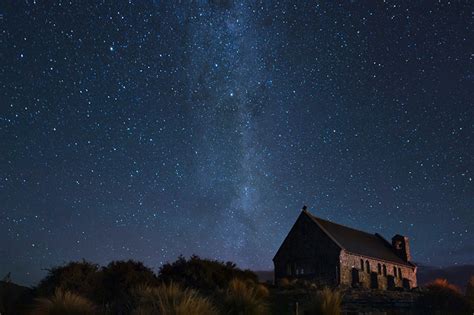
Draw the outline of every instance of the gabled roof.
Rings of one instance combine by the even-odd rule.
[[[307,210],[301,211],[304,213],[314,222],[340,247],[348,252],[355,254],[382,260],[395,263],[395,264],[406,265],[414,267],[415,265],[400,258],[393,250],[391,244],[378,234],[372,234],[331,222],[317,217],[311,214]]]

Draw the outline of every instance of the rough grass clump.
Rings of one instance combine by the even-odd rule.
[[[283,288],[289,288],[290,286],[290,282],[288,278],[281,278],[278,282],[278,286],[282,287]]]
[[[466,296],[471,302],[474,306],[474,276],[471,276],[466,287]]]
[[[153,314],[168,315],[185,315],[192,314],[213,315],[217,315],[217,312],[210,300],[199,295],[195,290],[189,289],[183,289],[179,284],[171,283],[166,285],[164,284],[157,287],[143,286],[136,290],[136,294],[138,302],[138,305],[132,314],[136,315],[149,315]]]
[[[72,292],[92,300],[97,294],[97,288],[100,287],[100,267],[96,264],[83,260],[82,261],[72,262],[65,265],[56,267],[49,269],[46,277],[40,281],[36,289],[38,296],[43,297],[48,297],[54,295],[57,289],[62,289],[63,291]]]
[[[95,314],[95,307],[89,300],[74,293],[60,289],[57,289],[52,297],[48,298],[41,298],[36,300],[36,304],[32,313],[32,315],[88,315]]]
[[[437,279],[427,285],[425,290],[420,298],[420,303],[424,308],[428,308],[432,314],[463,314],[468,313],[470,307],[468,301],[461,293],[459,288],[451,284],[445,279]]]
[[[336,290],[332,290],[328,288],[324,288],[323,290],[318,291],[311,294],[309,302],[306,308],[306,314],[331,315],[341,315],[341,310],[342,296],[340,292]]]
[[[235,315],[245,314],[248,315],[254,315],[267,314],[268,310],[266,300],[269,295],[268,289],[262,285],[253,282],[240,280],[241,279],[232,279],[224,296],[223,307],[224,314]]]

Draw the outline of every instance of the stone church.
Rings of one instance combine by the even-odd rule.
[[[418,268],[411,261],[408,238],[400,235],[395,235],[390,243],[378,234],[372,234],[334,223],[314,216],[307,210],[305,206],[273,259],[275,281],[285,278],[292,279],[304,279],[331,286],[347,286],[380,289],[411,288],[417,286],[416,272]]]

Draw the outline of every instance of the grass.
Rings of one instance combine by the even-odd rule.
[[[137,315],[149,315],[153,314],[168,315],[183,315],[192,314],[213,315],[217,315],[216,309],[209,299],[201,296],[194,290],[190,289],[184,289],[180,286],[174,283],[171,283],[167,285],[164,284],[157,287],[145,286],[138,288],[136,292],[136,295],[138,299],[138,305],[132,314]]]
[[[468,300],[463,296],[459,288],[451,284],[445,279],[437,279],[427,285],[420,300],[420,304],[431,309],[432,314],[466,314],[470,313],[469,309],[470,307]]]
[[[242,314],[249,315],[256,315],[267,314],[268,310],[266,300],[269,295],[269,291],[265,286],[251,282],[238,279],[232,279],[224,296],[223,307],[223,314],[238,315]]]
[[[428,290],[443,290],[455,292],[459,293],[461,292],[459,288],[456,286],[448,282],[447,279],[438,278],[433,281],[426,286]]]
[[[341,310],[342,296],[338,290],[332,290],[328,288],[324,288],[323,290],[317,291],[311,294],[309,302],[306,307],[306,314],[331,315],[341,315]]]
[[[62,315],[66,314],[71,315],[88,315],[95,314],[95,306],[87,299],[71,292],[57,289],[52,297],[48,298],[41,298],[36,300],[35,306],[31,314],[34,315]]]

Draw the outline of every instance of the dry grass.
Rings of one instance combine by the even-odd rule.
[[[89,300],[71,292],[57,289],[54,295],[50,298],[41,298],[36,300],[36,304],[31,314],[34,315],[65,315],[63,314],[72,315],[88,315],[95,314],[95,307]]]
[[[431,309],[433,314],[465,314],[469,313],[469,302],[462,294],[458,287],[449,283],[446,279],[437,279],[425,286],[427,290],[423,294],[420,300],[420,304]]]
[[[278,282],[278,286],[283,287],[281,288],[286,288],[290,287],[290,282],[288,278],[281,278]]]
[[[229,284],[228,288],[225,295],[223,308],[224,314],[235,315],[245,314],[248,315],[256,315],[267,314],[268,310],[266,300],[269,295],[268,289],[262,285],[251,283],[237,279],[233,279]]]
[[[310,300],[306,308],[307,314],[330,315],[341,315],[341,309],[342,297],[339,291],[335,290],[332,290],[328,288],[324,288],[323,290],[312,293],[310,297]]]
[[[426,286],[429,289],[438,289],[449,290],[454,292],[461,293],[461,290],[456,286],[448,282],[447,279],[438,278],[433,281]]]
[[[163,285],[156,287],[145,286],[141,287],[135,292],[138,299],[138,305],[132,314],[137,315],[149,315],[153,314],[168,315],[185,315],[192,314],[213,315],[217,315],[217,311],[209,299],[200,296],[196,291],[189,289],[184,289],[180,286],[171,282],[169,285]]]

